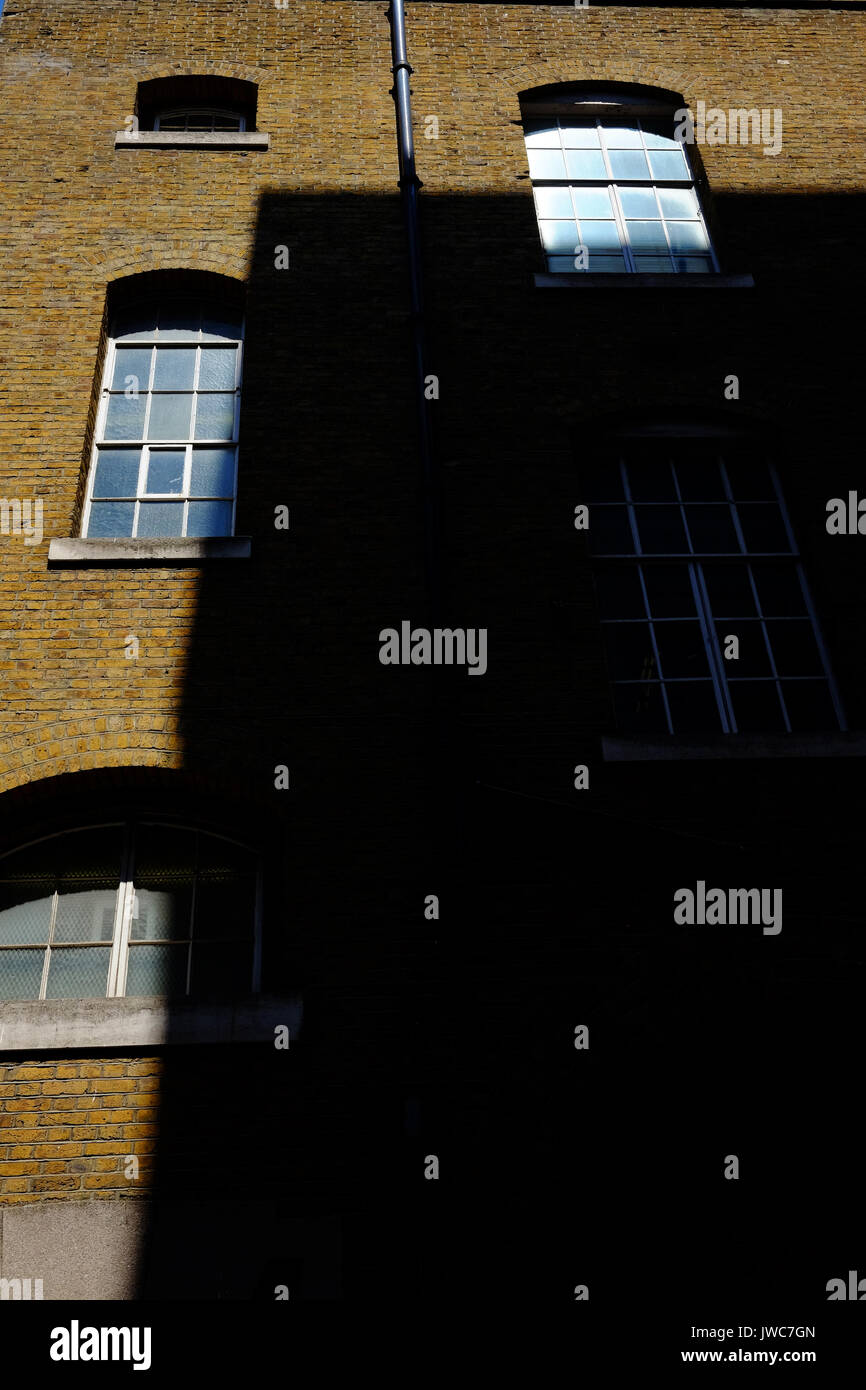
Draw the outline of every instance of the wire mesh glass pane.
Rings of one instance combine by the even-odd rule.
[[[198,386],[200,390],[234,390],[235,384],[237,349],[233,347],[209,347],[201,349],[199,380]]]
[[[175,348],[161,347],[157,349],[153,386],[154,390],[189,391],[193,388],[195,370],[196,350],[192,348]]]
[[[190,429],[192,396],[188,394],[167,394],[152,396],[151,410],[148,427],[148,439],[187,440],[190,436]]]
[[[602,628],[610,675],[615,680],[634,680],[647,679],[658,675],[649,622],[605,623]]]
[[[96,498],[119,497],[135,497],[137,491],[140,459],[140,449],[98,449],[92,496]]]
[[[122,392],[131,385],[139,393],[145,393],[148,388],[150,365],[152,352],[151,348],[118,347],[115,351],[115,361],[111,389]],[[133,378],[132,384],[128,378]]]
[[[183,503],[149,502],[141,502],[139,509],[139,516],[137,533],[138,537],[178,537],[182,535],[183,517]]]
[[[661,685],[657,682],[641,684],[619,685],[614,690],[614,701],[617,729],[624,733],[668,733],[668,726],[661,691]]]
[[[107,888],[71,893],[61,893],[58,900],[54,937],[55,942],[83,942],[112,941],[117,898],[116,888]]]
[[[136,397],[128,397],[124,395],[112,395],[109,400],[104,435],[106,440],[121,439],[143,439],[146,395],[143,393]]]
[[[722,729],[722,722],[712,680],[665,683],[665,686],[674,734],[719,733]]]
[[[40,949],[0,950],[0,999],[7,1000],[37,999],[39,997],[44,960],[44,950]]]
[[[234,492],[235,472],[235,452],[233,448],[223,449],[193,448],[190,491],[192,496],[207,497],[232,496]]]
[[[207,500],[209,501],[190,501],[188,510],[187,537],[221,537],[230,535],[232,528],[232,503],[227,501]]]
[[[185,450],[150,450],[146,484],[146,493],[181,493],[183,489]]]
[[[136,886],[135,898],[130,933],[130,940],[157,940],[188,939],[191,933],[192,883],[157,891]]]
[[[84,998],[105,996],[106,992],[110,951],[108,947],[61,947],[52,949],[45,998]]]
[[[126,990],[126,997],[182,997],[187,993],[186,986],[189,946],[129,944]]]
[[[87,533],[88,537],[118,538],[131,536],[134,518],[135,502],[94,502],[91,506]]]
[[[38,889],[26,884],[0,883],[0,947],[10,944],[35,945],[48,943],[53,899],[53,893],[46,896],[38,895]]]

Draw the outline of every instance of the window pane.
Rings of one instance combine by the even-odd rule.
[[[650,626],[648,622],[636,623],[612,623],[603,625],[603,634],[610,675],[614,679],[640,680],[658,676],[652,643]]]
[[[569,188],[536,186],[534,190],[537,211],[539,218],[566,219],[574,219],[574,213]]]
[[[671,133],[672,127],[670,122],[653,121],[643,120],[642,124],[645,143],[649,149],[675,149],[679,148],[679,143]]]
[[[40,887],[23,882],[15,884],[0,884],[0,946],[12,944],[32,945],[48,943],[53,896],[51,892],[47,895],[40,895]],[[3,869],[0,861],[0,872],[11,872]]]
[[[774,504],[747,503],[738,505],[737,511],[748,550],[756,552],[790,552],[790,545],[778,506]]]
[[[615,256],[594,251],[588,256],[588,273],[625,273],[625,263],[622,254]]]
[[[194,380],[196,350],[192,348],[161,348],[157,349],[153,389],[158,390],[188,391],[192,389]]]
[[[602,152],[589,150],[567,150],[565,160],[568,176],[574,180],[595,179],[604,179],[608,177]],[[562,177],[561,173],[550,177]]]
[[[190,501],[188,514],[187,535],[191,537],[217,537],[230,535],[232,526],[232,502],[210,500],[212,501]]]
[[[579,241],[590,250],[606,251],[619,250],[621,244],[616,223],[612,220],[607,221],[581,221]]]
[[[782,690],[792,731],[797,732],[830,730],[839,728],[826,681],[821,680],[782,681]],[[2,965],[2,955],[0,955],[0,965]]]
[[[696,609],[687,565],[679,565],[646,565],[642,567],[652,617],[694,617]]]
[[[140,456],[140,450],[136,448],[127,450],[98,449],[93,494],[93,498],[135,496],[137,491]]]
[[[569,252],[574,256],[579,239],[576,225],[573,221],[541,221],[539,226],[543,247],[550,252]]]
[[[118,538],[131,536],[134,517],[135,502],[93,502],[91,508],[87,533],[89,537]]]
[[[624,188],[618,191],[624,215],[628,218],[659,218],[659,212],[654,191],[650,189]]]
[[[655,623],[655,633],[661,667],[661,675],[665,679],[692,677],[699,678],[709,676],[709,664],[700,625],[697,621],[671,621]]]
[[[528,148],[558,148],[560,144],[559,132],[555,123],[535,121],[527,121],[524,128],[525,141]]]
[[[647,179],[649,175],[646,156],[642,150],[610,150],[608,155],[614,179]]]
[[[669,255],[657,256],[639,254],[634,256],[636,271],[643,273],[675,273],[675,268]]]
[[[126,997],[176,997],[185,995],[189,946],[149,945],[131,944],[129,948],[126,989]]]
[[[711,681],[668,682],[665,687],[672,720],[674,734],[709,733],[719,733],[723,728],[713,685]]]
[[[54,938],[54,942],[86,942],[111,941],[113,936],[117,892],[116,887],[61,894],[58,901]]]
[[[0,951],[0,999],[9,1000],[18,1000],[38,998],[44,961],[44,951],[40,949]]]
[[[633,500],[643,502],[677,501],[671,466],[667,460],[650,459],[644,462],[630,462],[627,466],[629,487]]]
[[[181,301],[172,305],[165,305],[159,312],[159,339],[164,340],[181,340],[196,336],[200,325],[201,318],[200,305],[194,301]]]
[[[196,832],[179,827],[145,824],[139,828],[136,845],[135,879],[138,886],[155,887],[168,883],[191,882],[196,863]]]
[[[565,179],[565,162],[561,150],[531,149],[528,151],[529,169],[531,179]],[[596,156],[601,163],[601,155]]]
[[[176,885],[159,891],[139,887],[139,880],[137,879],[130,940],[185,939],[191,935],[192,883]]]
[[[613,215],[609,191],[605,188],[585,188],[575,190],[575,201],[578,216],[582,218],[594,218],[611,219]]]
[[[114,373],[112,379],[112,389],[122,392],[130,386],[139,393],[146,392],[148,387],[150,364],[152,348],[117,347],[115,351]],[[132,384],[127,380],[128,376],[134,378]]]
[[[696,553],[739,553],[740,549],[729,507],[721,505],[690,505],[685,508],[688,525],[693,547]]]
[[[183,512],[183,503],[143,502],[140,504],[137,536],[142,537],[177,537],[182,534]]]
[[[190,437],[190,425],[192,396],[188,394],[153,395],[148,430],[148,439],[162,439],[185,440]]]
[[[743,733],[758,732],[781,732],[785,730],[785,724],[774,681],[728,681],[738,730]]]
[[[806,614],[806,605],[796,567],[790,564],[772,565],[753,564],[752,569],[758,589],[758,594],[762,609],[766,616],[798,616]]]
[[[591,509],[589,536],[591,548],[598,554],[634,554],[634,544],[625,507],[596,507]]]
[[[748,618],[758,616],[746,565],[703,565],[703,572],[712,611],[716,617],[743,617]]]
[[[122,395],[112,395],[109,399],[104,435],[104,439],[143,439],[143,432],[147,394],[142,394],[135,398],[128,398]]]
[[[217,449],[193,448],[190,493],[194,496],[231,496],[234,492],[235,462],[235,449]]]
[[[706,250],[708,244],[706,235],[701,222],[668,222],[666,225],[671,248],[673,252],[699,251]]]
[[[183,481],[185,454],[183,450],[172,450],[150,451],[146,488],[147,493],[180,493],[183,489]]]
[[[639,129],[636,123],[632,125],[604,125],[604,142],[609,149],[617,148],[642,148],[642,141]]]
[[[599,131],[595,124],[566,123],[562,122],[562,140],[565,148],[584,148],[599,149]]]
[[[195,439],[231,440],[234,434],[235,398],[233,394],[197,396]]]
[[[209,347],[201,349],[201,358],[199,382],[199,390],[234,390],[235,382],[237,349],[233,347]]]
[[[726,469],[733,495],[737,500],[748,501],[777,501],[777,494],[767,464],[759,460],[740,461],[732,462],[726,460]]]
[[[720,647],[724,654],[726,636],[735,635],[739,642],[739,654],[737,660],[724,660],[724,665],[729,679],[770,676],[772,672],[761,622],[750,622],[739,619],[729,619],[724,622],[716,622],[716,630]]]
[[[52,950],[48,973],[46,998],[81,998],[105,996],[107,983],[110,948],[60,947]]]
[[[687,180],[689,176],[682,150],[678,148],[664,151],[657,151],[651,150],[649,157],[653,178],[661,180]]]
[[[642,618],[646,616],[637,567],[629,566],[621,568],[600,570],[595,577],[596,592],[601,618]]]
[[[614,692],[614,699],[617,729],[623,733],[668,733],[668,727],[659,683],[645,683],[647,684],[619,685]]]
[[[710,459],[698,459],[691,462],[676,462],[676,472],[681,495],[684,501],[724,501],[726,496],[721,472],[717,461]]]
[[[660,221],[628,221],[626,225],[630,243],[636,251],[666,251],[667,247],[663,225]]]
[[[251,940],[254,932],[255,892],[255,880],[250,877],[245,879],[229,878],[219,881],[198,881],[196,896],[194,937],[197,942],[202,939],[221,940],[242,938]]]
[[[198,997],[207,996],[235,996],[239,993],[249,992],[252,984],[252,948],[244,943],[237,943],[230,946],[194,946],[192,960],[192,983],[191,992]]]
[[[813,676],[824,675],[819,651],[811,623],[808,619],[788,619],[790,620],[768,621],[766,625],[778,674],[789,676]]]
[[[658,189],[658,195],[663,215],[669,219],[681,218],[688,219],[696,219],[698,215],[697,201],[692,189]]]
[[[635,510],[642,549],[645,553],[658,554],[687,552],[688,548],[685,532],[679,507],[655,506],[637,506]]]
[[[549,255],[546,259],[548,272],[560,274],[573,273],[579,273],[577,268],[574,263],[574,255],[566,256]]]
[[[694,255],[686,256],[676,255],[675,260],[675,267],[678,273],[708,273],[714,270],[711,257]]]

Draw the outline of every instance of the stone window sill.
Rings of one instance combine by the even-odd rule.
[[[125,539],[77,538],[54,538],[49,543],[48,564],[81,567],[93,566],[142,565],[168,566],[194,564],[207,560],[246,559],[251,555],[251,539],[248,535],[219,538],[134,538]]]
[[[750,274],[738,274],[634,273],[598,273],[577,271],[572,273],[535,273],[534,278],[535,287],[564,289],[589,288],[622,289],[655,288],[676,289],[723,289],[754,288],[754,280]]]
[[[605,762],[697,760],[866,757],[866,733],[857,732],[821,734],[724,735],[703,738],[695,737],[658,736],[654,738],[635,738],[602,736],[602,752]]]
[[[137,132],[120,131],[115,132],[114,148],[191,148],[256,150],[269,148],[270,138],[266,132],[179,132],[141,130]]]
[[[0,1009],[0,1052],[113,1047],[143,1047],[176,1045],[274,1042],[276,1027],[288,1027],[290,1043],[299,1034],[303,1011],[300,998],[261,995],[225,1003],[171,1002],[158,998],[80,999],[5,1002]]]

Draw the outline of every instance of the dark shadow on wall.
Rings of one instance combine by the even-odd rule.
[[[402,227],[397,199],[269,194],[261,202],[248,301],[237,532],[252,536],[251,560],[203,566],[183,700],[184,786],[202,788],[201,816],[260,838],[267,866],[263,988],[303,996],[303,1027],[286,1052],[268,1042],[166,1048],[151,1227],[141,1265],[141,1298],[273,1298],[283,1284],[292,1298],[416,1304],[514,1296],[567,1299],[578,1282],[610,1288],[651,1261],[660,1297],[683,1263],[708,1262],[707,1282],[794,1291],[850,1266],[841,1232],[854,1181],[849,1084],[861,952],[857,942],[856,765],[840,762],[604,767],[597,738],[609,717],[589,575],[570,528],[582,461],[569,452],[575,422],[601,413],[718,410],[727,373],[740,375],[743,404],[773,418],[799,410],[799,451],[781,462],[852,722],[862,724],[862,582],[852,543],[823,533],[824,501],[854,477],[849,414],[859,390],[859,366],[843,353],[862,198],[719,198],[732,266],[755,274],[754,291],[536,290],[536,232],[527,198],[423,198],[431,358],[439,384],[435,433],[446,506],[447,622],[489,630],[488,674],[381,666],[378,631],[423,614],[422,521]],[[784,932],[673,927],[672,893],[696,883],[785,888]],[[813,1201],[802,1238],[790,1231],[791,1206],[804,1207],[803,1143]],[[724,1158],[738,1153],[749,1184],[723,1180]],[[573,791],[572,767],[591,765],[591,792]],[[742,1271],[757,1230],[768,1252]],[[574,1049],[575,1027],[589,1025],[590,1051]],[[276,507],[290,508],[289,530],[274,528]],[[429,894],[440,896],[440,918],[424,916]],[[277,767],[289,768],[289,789],[274,787]]]

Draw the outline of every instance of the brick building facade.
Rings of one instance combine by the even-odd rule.
[[[866,729],[862,541],[827,531],[827,500],[856,493],[859,360],[850,338],[862,285],[864,15],[851,8],[407,4],[424,294],[424,401],[419,401],[385,2],[234,0],[9,0],[0,23],[3,145],[0,622],[0,1276],[43,1276],[46,1298],[311,1298],[456,1300],[498,1290],[506,1266],[525,1296],[620,1298],[624,1272],[658,1248],[658,1283],[698,1264],[708,1285],[814,1296],[855,1257],[849,1210],[857,1158],[849,1096],[862,974],[858,793]],[[672,894],[696,882],[783,891],[784,927],[684,928],[672,919]],[[487,632],[487,671],[384,666],[379,633],[405,623]],[[687,146],[689,178],[654,160],[680,110],[781,112],[781,145],[702,139]],[[100,916],[80,941],[62,916],[77,891]],[[755,555],[747,610],[716,602]],[[238,483],[206,487],[233,449]],[[419,446],[419,408],[433,447],[426,484]],[[240,399],[239,429],[205,424]],[[732,632],[744,645],[735,677],[723,649]],[[794,1200],[808,1208],[796,1233],[786,1223]],[[723,1178],[729,1154],[743,1164],[739,1183]],[[784,590],[799,564],[807,588]]]

